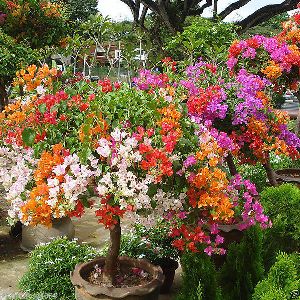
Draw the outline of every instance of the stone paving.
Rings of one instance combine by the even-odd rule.
[[[26,271],[28,262],[28,254],[19,248],[20,241],[12,238],[9,235],[9,227],[4,222],[2,217],[2,221],[0,218],[0,294],[0,300],[5,300],[9,295],[13,295],[20,292],[17,287],[18,281]],[[75,237],[78,238],[79,242],[85,242],[100,249],[108,239],[109,235],[107,230],[99,224],[97,223],[97,219],[94,217],[93,212],[90,211],[80,219],[72,219],[75,226]],[[175,297],[180,287],[180,268],[176,272],[174,283],[170,294],[160,296],[159,300],[173,300]]]

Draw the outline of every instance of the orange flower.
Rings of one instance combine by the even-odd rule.
[[[269,65],[265,68],[260,71],[267,77],[267,78],[271,80],[275,80],[281,76],[282,74],[282,70],[280,66],[273,61],[270,61],[270,65]]]

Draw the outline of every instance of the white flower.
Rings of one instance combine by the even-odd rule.
[[[127,136],[127,133],[125,131],[121,131],[119,128],[115,128],[113,132],[111,134],[112,138],[116,141],[120,141]]]
[[[108,190],[108,188],[104,185],[98,185],[96,189],[100,196],[102,196],[106,194],[107,194]]]
[[[43,86],[39,85],[39,87],[38,85],[36,89],[37,93],[37,94],[42,95],[44,95],[46,91],[46,90]]]
[[[71,170],[74,175],[77,176],[79,175],[81,171],[80,166],[79,164],[72,164],[70,167]]]
[[[53,173],[58,176],[65,174],[65,171],[66,167],[63,163],[62,165],[58,165],[53,168]]]
[[[57,178],[53,178],[52,180],[52,178],[48,178],[47,180],[47,184],[50,188],[55,187],[59,185],[59,180]]]
[[[106,139],[102,138],[98,141],[99,146],[96,150],[98,154],[104,157],[108,157],[111,153],[111,151],[109,143]]]

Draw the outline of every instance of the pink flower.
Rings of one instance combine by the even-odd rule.
[[[212,246],[209,246],[205,248],[204,251],[207,255],[211,256],[212,255],[214,251],[212,250],[214,250]]]

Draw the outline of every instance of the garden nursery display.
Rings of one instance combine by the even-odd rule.
[[[0,114],[0,182],[5,191],[5,201],[9,203],[8,216],[9,225],[22,222],[22,248],[32,251],[29,272],[21,281],[21,287],[30,294],[36,281],[35,272],[47,271],[53,278],[62,278],[63,289],[59,291],[59,279],[52,288],[51,282],[44,285],[48,293],[61,293],[60,299],[89,300],[93,299],[156,300],[161,293],[169,293],[179,261],[182,268],[183,288],[177,299],[244,299],[299,299],[299,252],[299,224],[287,215],[289,208],[299,212],[299,188],[290,184],[281,185],[282,181],[295,182],[280,178],[281,171],[274,171],[276,160],[297,164],[300,157],[300,137],[292,130],[287,112],[273,108],[272,95],[290,90],[299,93],[300,71],[300,15],[298,10],[285,22],[281,33],[271,37],[257,35],[234,41],[229,48],[227,60],[222,62],[201,58],[188,65],[166,56],[159,64],[159,72],[144,68],[128,83],[110,80],[106,78],[93,81],[79,74],[72,74],[44,64],[32,64],[19,70],[12,82],[11,101]],[[101,252],[63,239],[51,239],[61,236],[74,237],[73,219],[82,217],[91,209],[99,225],[109,230],[109,244]],[[53,258],[53,273],[42,267],[44,255]],[[265,179],[260,181],[264,192],[254,183],[260,169]],[[131,232],[122,233],[124,223],[132,225]],[[254,169],[253,181],[247,175],[247,167]],[[291,269],[290,277],[284,280],[284,269]],[[62,258],[61,268],[54,254]],[[283,246],[288,236],[290,248]],[[41,284],[49,276],[45,273],[41,278]],[[231,283],[225,280],[232,276]]]

